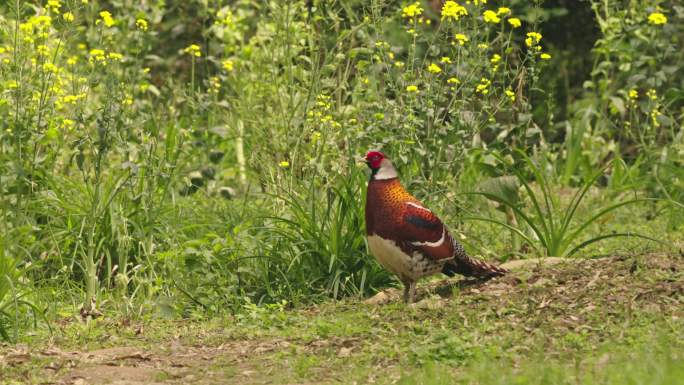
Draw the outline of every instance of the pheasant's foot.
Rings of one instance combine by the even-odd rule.
[[[410,304],[415,302],[416,288],[417,283],[416,281],[412,281],[409,283],[408,296],[408,303]]]

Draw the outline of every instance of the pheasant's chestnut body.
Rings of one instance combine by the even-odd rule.
[[[453,239],[448,230],[437,216],[403,188],[391,161],[379,152],[369,152],[366,157],[366,161],[372,171],[367,190],[365,218],[368,243],[371,252],[378,260],[382,266],[398,276],[405,286],[404,297],[405,302],[413,302],[416,282],[419,278],[441,272],[451,276],[457,273],[467,276],[488,277],[505,274],[506,270],[468,257],[461,245]]]

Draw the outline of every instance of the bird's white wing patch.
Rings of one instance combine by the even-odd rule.
[[[413,202],[406,202],[407,205],[420,209],[424,210],[428,212],[432,212],[430,210],[420,205]]]
[[[422,242],[411,242],[412,245],[417,246],[440,247],[444,242],[445,240],[446,232],[444,228],[442,230],[442,235],[440,239],[434,242],[428,242],[430,241]]]

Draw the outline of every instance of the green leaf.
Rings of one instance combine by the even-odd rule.
[[[620,115],[623,116],[626,114],[626,110],[623,99],[619,97],[613,96],[610,97],[611,104]]]
[[[55,127],[50,127],[45,131],[45,135],[47,139],[53,140],[57,139],[59,135],[59,130]]]
[[[478,190],[493,196],[498,196],[504,200],[517,205],[520,199],[518,191],[519,191],[520,184],[518,180],[515,176],[499,176],[501,177],[490,178],[480,183],[478,187]]]

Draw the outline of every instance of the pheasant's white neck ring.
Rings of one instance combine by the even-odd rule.
[[[372,175],[372,179],[377,180],[384,180],[396,178],[398,177],[398,174],[392,163],[389,159],[386,158],[381,161],[380,166]]]

